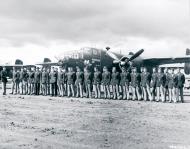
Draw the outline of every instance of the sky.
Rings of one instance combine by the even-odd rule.
[[[183,56],[186,48],[190,48],[190,0],[0,0],[0,63],[6,63],[4,62],[14,63],[15,59],[18,58],[23,60],[25,64],[33,64],[37,62],[42,62],[44,57],[48,57],[55,61],[56,61],[55,57],[59,56],[64,53],[71,50],[78,50],[83,47],[94,47],[103,49],[107,46],[111,47],[111,51],[120,52],[126,54],[131,51],[135,52],[143,48],[145,51],[142,56],[149,57],[160,57]]]

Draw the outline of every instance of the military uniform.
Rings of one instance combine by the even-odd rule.
[[[93,84],[96,85],[100,85],[101,83],[101,72],[99,71],[95,72],[94,73],[93,80]]]
[[[104,91],[104,98],[107,99],[107,97],[110,98],[110,85],[109,87],[110,83],[111,76],[110,72],[106,71],[107,72],[103,72],[102,75],[102,83]]]
[[[16,72],[15,75],[15,81],[16,85],[15,94],[19,93],[19,89],[20,77],[20,72]]]
[[[119,72],[115,72],[111,74],[111,80],[110,84],[113,85],[119,85],[120,77],[120,76]]]
[[[164,74],[162,73],[157,73],[157,79],[156,83],[157,91],[157,101],[161,100],[160,99],[160,95],[161,95],[161,99],[163,103],[165,101],[164,96],[164,87],[166,79]]]
[[[62,71],[58,73],[58,82],[59,94],[60,96],[64,96],[65,86],[64,87],[66,77],[64,71],[63,73]]]
[[[28,85],[29,75],[25,70],[23,73],[23,94],[26,94],[24,95],[28,94]]]
[[[165,102],[167,100],[167,96],[169,93],[168,87],[169,81],[169,76],[170,78],[169,74],[170,75],[168,72],[164,74],[164,80],[165,78],[164,82],[165,80],[164,84],[163,88],[164,86],[164,96]]]
[[[72,84],[73,85],[75,81],[75,73],[73,72],[68,72],[67,75],[67,84],[70,85]]]
[[[184,84],[185,82],[185,78],[184,74],[180,72],[179,74],[178,72],[176,78],[177,76],[176,88],[177,89],[176,94],[177,92],[176,98],[178,102],[179,100],[179,94],[180,96],[181,102],[184,102],[183,91]]]
[[[94,71],[93,80],[93,85],[95,93],[95,98],[101,98],[101,91],[100,87],[101,81],[101,75],[102,75],[100,71],[96,71],[95,73]]]
[[[17,72],[14,70],[13,69],[12,80],[12,90],[11,94],[15,94],[14,93],[16,82],[15,83],[16,74]]]
[[[68,96],[69,98],[71,96],[71,92],[73,97],[74,97],[74,88],[75,76],[75,72],[71,71],[72,72],[67,72],[67,88],[68,94],[67,92]]]
[[[113,95],[113,99],[117,99],[115,98],[119,99],[119,86],[120,76],[119,72],[112,72],[111,77],[111,82],[110,83],[112,86]]]
[[[110,82],[111,76],[110,72],[103,72],[102,75],[102,85],[110,85]]]
[[[75,83],[77,90],[76,97],[80,97],[78,96],[83,97],[83,93],[82,86],[84,79],[84,73],[81,71],[77,72],[76,73],[76,79]]]
[[[20,94],[23,94],[23,83],[24,85],[23,81],[23,77],[24,71],[20,71],[20,84],[19,82],[20,88]]]
[[[129,86],[130,80],[130,73],[126,72],[122,72],[121,74],[120,72],[120,84],[121,86],[125,86],[125,85]]]
[[[156,88],[157,78],[157,73],[152,73],[151,78],[150,87],[152,88]]]
[[[47,72],[47,94],[50,95],[51,95],[51,90],[50,77],[50,72]]]
[[[142,96],[141,98],[140,91],[140,84],[141,78],[139,73],[131,73],[131,83],[133,94],[133,100],[136,100],[136,96],[138,100],[141,100]]]
[[[126,98],[129,100],[130,96],[129,91],[130,77],[130,73],[128,72],[122,72],[120,73],[120,77],[121,81],[120,79],[120,84],[122,88],[123,92],[123,99],[127,99]]]
[[[45,97],[47,94],[47,89],[48,79],[49,78],[48,74],[49,76],[48,72],[44,71],[43,70],[41,79],[42,87],[42,93]]]
[[[57,76],[58,78],[57,73],[58,72],[54,71],[50,73],[50,78],[51,90],[52,96],[57,96]]]
[[[141,73],[141,85],[143,90],[143,94],[144,98],[143,96],[144,100],[150,99],[148,100],[152,101],[152,97],[150,89],[151,76],[149,72],[145,72]],[[147,94],[148,92],[148,96]]]
[[[90,72],[85,72],[84,75],[84,80],[86,91],[87,96],[86,94],[86,96],[91,98],[92,96],[91,92],[92,78],[92,73]]]
[[[39,95],[40,94],[40,90],[41,76],[41,72],[40,71],[36,71],[34,75],[35,89],[35,95]]]
[[[151,87],[152,100],[155,100],[156,92],[156,86],[157,78],[157,74],[155,71],[154,74],[153,72],[151,76],[150,89]]]
[[[29,73],[29,90],[28,94],[30,94],[30,95],[34,93],[34,82],[35,72],[31,71]]]
[[[175,88],[176,86],[176,78],[177,78],[175,74],[169,74],[168,77],[168,88],[171,89]]]
[[[6,85],[8,81],[7,80],[7,71],[6,70],[2,70],[1,75],[2,87],[3,91],[3,95],[6,95]]]
[[[84,78],[84,74],[81,70],[81,72],[76,72],[76,78],[75,85],[78,85],[83,83]]]
[[[172,102],[172,99],[175,103],[176,101],[176,93],[175,89],[176,87],[176,83],[175,82],[177,81],[176,76],[175,74],[168,74],[167,79],[168,79],[168,83],[169,97],[169,102]]]

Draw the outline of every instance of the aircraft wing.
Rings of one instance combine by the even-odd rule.
[[[0,67],[35,67],[35,65],[0,65]]]
[[[190,63],[190,56],[186,56],[182,57],[177,57],[163,58],[148,58],[143,60],[143,63],[146,65],[160,65],[165,64],[180,63]]]
[[[48,66],[57,66],[59,64],[56,62],[48,62],[44,63],[38,63],[34,65]]]

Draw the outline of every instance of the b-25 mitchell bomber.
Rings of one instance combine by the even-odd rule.
[[[118,69],[122,67],[126,67],[127,70],[131,69],[131,67],[135,67],[139,68],[142,67],[146,67],[150,70],[154,67],[158,67],[159,65],[177,63],[185,63],[185,72],[186,74],[190,74],[190,49],[186,49],[186,55],[182,57],[178,57],[156,58],[152,57],[150,58],[146,58],[142,57],[142,53],[144,52],[144,48],[140,50],[135,53],[131,52],[130,51],[128,55],[119,54],[121,53],[112,52],[109,47],[105,47],[107,48],[105,50],[101,49],[86,47],[79,50],[65,53],[64,54],[57,57],[58,62],[57,63],[53,63],[49,62],[43,65],[57,65],[65,67],[73,67],[80,66],[78,67],[91,66],[99,66],[101,70],[103,66],[107,66],[109,68],[116,66]]]

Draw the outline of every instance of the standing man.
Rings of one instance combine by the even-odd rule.
[[[161,98],[162,102],[165,102],[164,94],[164,90],[165,78],[163,73],[162,72],[161,68],[158,68],[157,79],[156,83],[157,93],[157,100],[155,101],[159,102],[160,100],[160,96]]]
[[[55,68],[56,78],[56,82],[55,95],[57,96],[59,91],[58,84],[57,80],[58,82],[58,68]]]
[[[33,85],[34,83],[33,95],[35,95],[36,88],[35,81],[35,74],[37,70],[37,68],[35,66],[33,71],[34,73],[34,81]]]
[[[54,67],[52,67],[50,75],[50,79],[51,89],[51,96],[57,96],[57,73]]]
[[[42,95],[43,94],[43,90],[42,77],[42,73],[43,69],[42,66],[39,70],[41,78],[40,79],[40,90],[39,94]]]
[[[7,72],[5,67],[3,67],[3,69],[1,73],[1,79],[2,83],[3,95],[6,95],[6,83],[8,82],[7,77]]]
[[[120,97],[119,93],[119,89],[120,75],[118,71],[117,73],[116,67],[114,67],[112,68],[111,81],[113,95],[113,99],[119,99]]]
[[[51,95],[51,89],[50,78],[51,68],[48,68],[47,71],[47,95]]]
[[[64,75],[63,74],[64,78],[63,80],[64,88],[63,95],[66,96],[67,94],[67,70],[65,66],[62,70]]]
[[[123,96],[122,94],[124,101],[125,99],[129,100],[130,98],[129,90],[130,78],[130,73],[126,71],[126,70],[123,66],[122,68],[122,72],[120,74],[120,80],[121,78],[120,83],[122,90]]]
[[[170,104],[172,101],[176,103],[176,95],[175,86],[177,79],[176,80],[176,75],[174,73],[174,69],[170,69],[169,71],[168,80],[168,84],[169,96],[169,100]]]
[[[157,75],[156,68],[153,68],[152,71],[151,80],[150,84],[150,88],[151,92],[152,100],[155,100],[156,93],[156,89]]]
[[[164,71],[164,87],[163,85],[164,89],[164,100],[167,101],[167,97],[169,97],[169,91],[168,87],[169,81],[169,77],[168,68],[165,68]]]
[[[183,91],[183,89],[185,81],[185,75],[182,73],[180,68],[178,68],[177,71],[177,77],[176,75],[177,79],[176,94],[177,103],[179,101],[179,97],[180,95],[180,99],[182,103],[184,102]]]
[[[20,88],[20,93],[22,96],[23,92],[23,78],[24,70],[25,69],[21,68],[20,75],[20,84],[19,82]]]
[[[34,78],[35,74],[34,69],[33,67],[31,70],[30,69],[28,75],[29,73],[29,84],[28,91],[29,89],[28,94],[28,95],[32,95],[34,92]]]
[[[83,95],[83,87],[82,89],[84,78],[84,74],[81,70],[81,68],[77,66],[76,69],[77,70],[76,75],[76,79],[75,83],[76,87],[76,96],[78,99],[79,95],[82,99]]]
[[[135,68],[133,68],[131,75],[131,84],[132,88],[133,100],[137,100],[135,99],[140,100],[142,99],[140,92],[140,82],[141,80],[140,75],[141,74],[137,73],[137,69]]]
[[[58,74],[58,82],[57,80],[59,92],[59,96],[62,97],[64,96],[64,91],[65,89],[64,84],[65,78],[65,74],[62,67],[60,67]]]
[[[42,85],[42,94],[43,96],[47,96],[47,86],[48,78],[48,74],[45,67],[44,69],[43,67],[42,72],[42,77],[41,81]]]
[[[12,92],[9,94],[14,94],[15,87],[16,83],[15,81],[16,75],[16,71],[15,67],[13,67],[12,80]]]
[[[144,72],[144,67],[140,67],[140,71],[139,76],[140,74],[140,80],[139,93],[140,93],[142,98],[144,98],[144,94],[142,84],[142,76]]]
[[[75,72],[74,72],[72,67],[70,67],[68,68],[67,77],[67,96],[70,97],[70,96],[74,97],[75,96],[74,89],[75,76]]]
[[[95,68],[94,66],[94,71],[93,82],[93,86],[95,93],[95,98],[101,98],[101,91],[100,87],[101,81],[101,73],[96,66]]]
[[[92,96],[91,90],[92,82],[92,74],[87,66],[86,68],[85,66],[84,71],[84,80],[86,91],[86,96],[87,98],[91,98]]]
[[[39,70],[39,67],[37,67],[37,70],[34,75],[35,89],[35,95],[39,95],[40,93],[40,84],[41,78],[41,74]]]
[[[109,72],[107,67],[105,65],[103,68],[102,78],[102,82],[104,93],[104,98],[107,99],[108,98],[109,100],[111,96],[110,93],[110,87],[111,73]]]
[[[143,98],[145,101],[148,100],[152,101],[151,91],[150,90],[150,85],[151,77],[149,72],[147,72],[147,68],[144,67],[144,69],[141,75],[141,82],[143,93]]]
[[[27,68],[24,68],[23,79],[23,93],[24,95],[28,94],[28,83],[29,75],[27,70],[25,69]]]
[[[19,94],[20,92],[19,88],[20,78],[20,70],[18,69],[16,73],[15,78],[16,87],[15,94]]]

